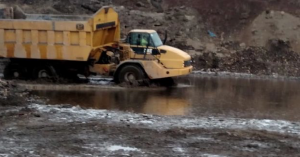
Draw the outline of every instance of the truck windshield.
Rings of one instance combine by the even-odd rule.
[[[156,32],[151,34],[150,33],[154,46],[157,47],[164,45],[163,44],[158,34]]]

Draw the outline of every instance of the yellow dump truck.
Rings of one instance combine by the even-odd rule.
[[[112,76],[117,83],[128,82],[146,79],[154,80],[190,74],[192,70],[191,61],[191,57],[186,53],[176,48],[164,45],[156,31],[152,30],[132,30],[124,41],[120,41],[120,24],[118,14],[112,7],[104,7],[92,16],[53,15],[33,14],[26,14],[15,8],[6,9],[9,18],[4,18],[0,19],[0,58],[8,58],[11,62],[5,67],[4,74],[5,79],[36,79],[40,78],[75,77],[79,74],[86,76],[93,74]]]

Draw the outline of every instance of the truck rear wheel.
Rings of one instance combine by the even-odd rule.
[[[57,79],[57,75],[55,69],[51,66],[39,66],[39,67],[34,69],[33,72],[33,78],[36,79],[47,79],[45,80],[49,79],[53,80]]]
[[[9,79],[7,80],[14,79],[26,79],[26,68],[25,68],[20,65],[10,63],[5,67],[4,72],[4,79]]]
[[[137,81],[144,80],[146,78],[145,75],[144,71],[139,67],[134,65],[128,65],[124,67],[120,70],[120,71],[118,75],[118,83],[125,83],[123,82],[130,83],[136,83]]]

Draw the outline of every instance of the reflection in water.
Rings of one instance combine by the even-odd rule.
[[[228,78],[202,77],[181,78],[180,82],[191,84],[191,86],[162,90],[140,90],[136,89],[122,90],[111,90],[107,89],[91,91],[36,91],[33,93],[50,99],[49,104],[66,104],[79,105],[88,108],[118,110],[140,113],[146,113],[162,115],[177,115],[200,116],[222,116],[246,118],[260,118],[275,119],[300,120],[300,96],[300,83],[296,81],[261,80]]]
[[[186,99],[178,98],[173,94],[172,90],[157,91],[133,90],[128,91],[124,90],[117,91],[104,89],[105,90],[89,91],[35,91],[32,93],[49,99],[49,104],[66,104],[79,105],[85,108],[116,110],[129,111],[131,112],[164,115],[185,115],[188,108],[189,103]]]

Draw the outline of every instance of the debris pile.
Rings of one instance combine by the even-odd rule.
[[[294,51],[300,52],[300,48],[299,44],[300,38],[299,39],[300,32],[299,34],[300,24],[300,18],[294,15],[287,13],[283,11],[277,11],[267,10],[255,18],[252,22],[245,30],[240,33],[240,39],[248,45],[255,46],[264,47],[268,47],[269,41],[272,40],[279,40],[289,43],[290,48]]]
[[[245,46],[244,44],[232,43],[227,43],[217,48],[217,52],[208,52],[204,51],[202,54],[193,56],[193,62],[196,70],[217,71],[224,71],[233,72],[254,74],[259,75],[270,75],[291,76],[300,77],[300,71],[299,69],[300,65],[300,54],[291,50],[289,43],[281,40],[269,40],[269,47],[261,47]]]

